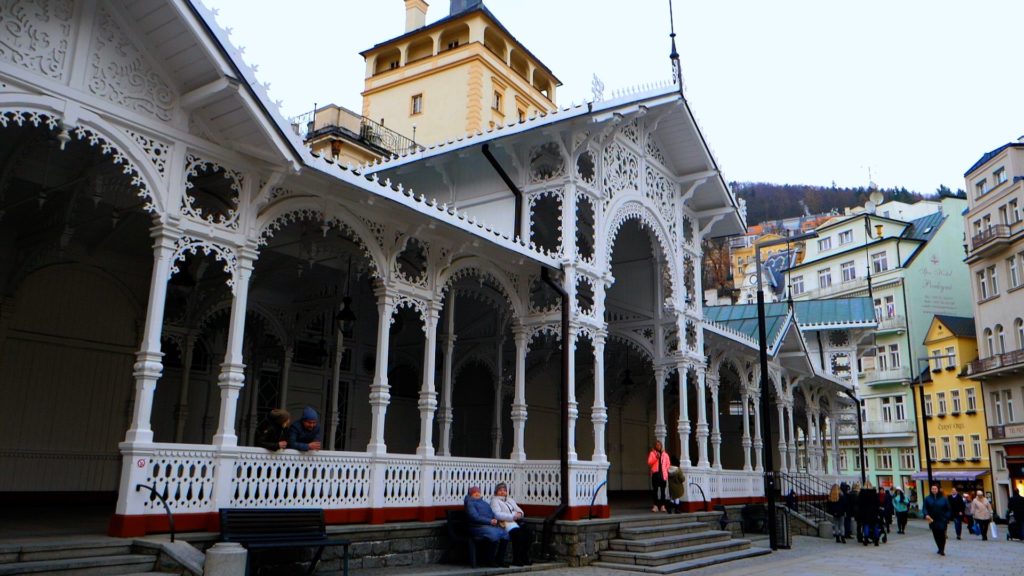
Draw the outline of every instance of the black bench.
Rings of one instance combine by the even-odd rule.
[[[729,524],[737,524],[740,528],[742,536],[745,536],[744,523],[743,519],[730,519],[727,511],[724,505],[717,505],[712,508],[716,511],[720,511],[723,515],[718,519],[720,530],[726,531]]]
[[[296,548],[317,548],[306,574],[313,575],[326,546],[344,546],[343,575],[348,576],[348,556],[351,540],[329,537],[326,533],[323,509],[253,509],[225,508],[220,510],[221,541],[239,543],[249,551],[258,550]],[[250,566],[247,560],[246,574],[250,574]]]
[[[767,509],[765,505],[759,504],[746,504],[741,510],[741,516],[743,524],[743,532],[762,533],[767,533]]]
[[[470,535],[468,516],[464,510],[447,510],[446,515],[446,527],[451,546],[447,560],[452,563],[456,562],[459,555],[457,551],[461,549],[465,549],[469,564],[475,569],[477,566],[477,546],[481,539],[474,538]]]

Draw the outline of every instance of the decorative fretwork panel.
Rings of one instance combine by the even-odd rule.
[[[312,507],[335,508],[365,507],[369,505],[371,470],[369,458],[358,458],[317,454],[315,460],[303,455],[272,455],[268,453],[246,453],[241,455],[235,465],[232,477],[232,489],[231,506],[244,507]]]
[[[560,472],[556,466],[530,464],[523,470],[524,478],[523,493],[521,501],[533,504],[541,504],[558,505],[560,498]]]
[[[530,182],[534,183],[557,179],[565,176],[565,162],[560,148],[557,143],[549,142],[534,148],[530,153]]]
[[[519,501],[524,502],[514,491],[515,465],[508,463],[478,459],[447,459],[437,463],[433,473],[433,505],[453,505],[462,504],[470,486],[480,486],[485,492],[491,490],[498,482],[504,482],[509,485],[511,496]]]
[[[384,497],[385,505],[392,506],[413,506],[419,503],[420,471],[420,462],[389,462],[384,471]]]
[[[140,461],[145,467],[147,473],[141,483],[153,487],[166,501],[172,512],[203,512],[209,509],[213,496],[215,466],[213,454],[205,454],[197,452],[171,450],[173,451],[159,451],[148,462]],[[163,505],[156,496],[150,491],[142,504],[146,511],[163,511]]]
[[[640,176],[639,161],[638,157],[619,142],[613,141],[606,146],[602,159],[603,167],[602,191],[606,194],[606,205],[617,192],[628,189],[636,190]]]
[[[65,76],[69,45],[72,34],[73,1],[69,0],[43,0],[35,2],[14,2],[6,1],[0,4],[0,61],[8,62],[59,81]]]

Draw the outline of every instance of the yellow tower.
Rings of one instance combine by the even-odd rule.
[[[555,91],[560,82],[549,69],[516,39],[479,0],[451,0],[449,15],[429,25],[425,24],[428,6],[424,0],[405,0],[406,16],[405,33],[362,52],[366,65],[362,115],[423,145],[430,145],[527,118],[536,113],[555,109]]]

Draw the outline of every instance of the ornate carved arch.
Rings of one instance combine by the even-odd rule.
[[[51,130],[60,130],[61,138],[85,140],[92,146],[99,146],[103,154],[111,157],[114,164],[122,166],[122,170],[137,190],[138,196],[146,202],[143,207],[146,212],[162,215],[166,212],[165,201],[161,193],[163,189],[159,184],[163,183],[160,170],[164,168],[164,164],[154,164],[152,153],[147,154],[137,139],[138,133],[126,128],[119,128],[90,112],[83,110],[73,126],[63,124],[64,103],[53,98],[18,94],[0,95],[0,129],[12,123],[19,125],[30,124],[37,127],[44,125]]]
[[[611,216],[606,221],[602,235],[604,239],[603,264],[606,268],[610,266],[612,251],[622,226],[629,220],[637,220],[642,227],[646,228],[653,234],[655,242],[659,245],[663,259],[668,271],[668,286],[670,293],[666,297],[674,300],[677,292],[678,280],[678,273],[675,253],[671,239],[666,227],[661,221],[656,210],[647,205],[643,200],[635,197],[628,197],[614,201],[608,212]]]
[[[452,264],[440,270],[435,284],[438,288],[435,294],[436,301],[441,302],[455,281],[465,277],[480,277],[492,280],[498,285],[512,313],[515,318],[523,318],[525,315],[523,303],[520,298],[520,291],[518,287],[518,277],[505,272],[486,259],[475,256],[456,258]]]
[[[288,332],[280,320],[272,311],[261,304],[250,301],[246,309],[246,314],[254,314],[264,319],[271,335],[277,340],[282,349],[286,348],[289,342]],[[229,313],[233,302],[230,298],[218,302],[209,308],[200,315],[196,323],[196,327],[200,332],[204,331],[209,323],[216,318]]]
[[[325,225],[338,227],[350,235],[363,251],[371,267],[371,275],[384,280],[389,269],[387,264],[388,260],[381,247],[375,240],[375,236],[360,219],[344,208],[334,203],[311,196],[286,196],[278,199],[262,210],[257,216],[255,229],[258,244],[262,246],[279,230],[286,224],[305,220],[310,221],[321,220]]]

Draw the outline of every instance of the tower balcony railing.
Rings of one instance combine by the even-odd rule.
[[[1024,366],[1024,349],[993,355],[989,357],[975,360],[971,362],[967,365],[967,377],[973,377],[984,375],[994,375],[1006,371],[1018,370]]]
[[[864,383],[868,385],[875,385],[901,382],[911,380],[910,371],[908,367],[893,368],[877,370],[868,370],[860,372]]]
[[[899,315],[895,315],[891,316],[878,318],[878,326],[877,331],[905,330],[907,325],[905,316]]]
[[[986,250],[997,246],[1003,244],[1009,240],[1011,236],[1011,230],[1009,225],[1003,224],[989,226],[971,237],[971,243],[972,251],[976,251]]]
[[[401,155],[415,152],[424,148],[412,139],[386,127],[380,123],[341,107],[332,105],[291,118],[292,129],[306,141],[316,137],[333,133],[341,133],[358,140],[367,146],[372,147],[391,155]]]

